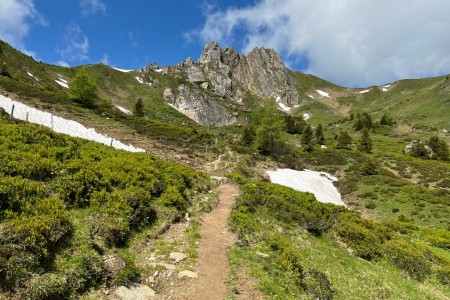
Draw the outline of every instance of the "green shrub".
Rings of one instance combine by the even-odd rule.
[[[450,249],[450,231],[442,229],[443,230],[432,229],[428,229],[428,228],[422,230],[422,234],[423,238],[433,246],[445,249]]]
[[[418,281],[423,281],[431,272],[431,264],[427,257],[427,249],[418,245],[408,242],[404,240],[393,240],[386,242],[384,248],[384,252],[389,259],[394,265],[408,273],[410,277]]]
[[[60,277],[66,278],[66,288],[72,295],[78,293],[84,292],[90,288],[95,286],[103,281],[105,274],[104,259],[93,250],[77,249],[71,256],[69,260],[64,264]]]
[[[338,223],[335,229],[342,241],[354,251],[355,255],[369,260],[377,257],[381,255],[381,247],[384,241],[389,238],[389,234],[386,229],[382,226],[369,220],[364,219],[350,212],[342,214],[338,219]]]
[[[375,202],[374,201],[370,201],[364,206],[368,209],[375,209],[377,206]]]
[[[364,175],[375,175],[378,173],[376,164],[373,160],[369,158],[364,161],[360,168],[360,172]]]
[[[19,290],[20,295],[24,299],[31,299],[42,300],[55,299],[53,300],[68,298],[68,291],[66,288],[66,280],[65,278],[53,273],[45,273],[41,275],[36,275],[26,282],[26,287]]]
[[[330,281],[326,275],[326,274],[320,271],[312,269],[305,273],[304,286],[307,293],[313,297],[313,299],[328,300],[332,300],[335,296],[335,292]]]
[[[447,267],[439,268],[436,272],[436,274],[438,279],[441,284],[445,285],[450,286],[450,266],[445,266]]]

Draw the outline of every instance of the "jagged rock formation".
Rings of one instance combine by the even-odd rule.
[[[173,92],[170,88],[165,89],[163,96],[166,101],[176,109],[190,118],[201,124],[218,126],[229,125],[236,122],[236,117],[231,114],[225,107],[210,99],[203,93],[199,90],[191,87],[188,85],[183,84],[178,87],[177,92]]]
[[[232,106],[239,106],[243,101],[244,96],[248,91],[262,99],[274,99],[286,110],[299,104],[300,100],[298,94],[292,86],[288,71],[280,57],[273,49],[255,48],[247,56],[239,54],[234,48],[221,48],[217,42],[209,42],[205,47],[196,64],[193,59],[189,58],[175,66],[172,71],[188,80],[193,85],[181,84],[175,92],[168,88],[164,93],[164,98],[181,112],[199,123],[207,125],[225,125],[232,124],[236,119],[225,106],[216,101],[215,97],[221,98]]]

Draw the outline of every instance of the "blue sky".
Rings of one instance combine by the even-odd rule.
[[[359,87],[389,83],[399,79],[435,76],[450,73],[450,19],[448,15],[448,0],[343,0],[219,0],[215,1],[195,0],[167,0],[163,1],[139,0],[130,1],[106,0],[0,0],[0,38],[8,42],[18,49],[48,63],[73,66],[82,64],[103,62],[124,69],[137,69],[154,62],[163,65],[173,65],[189,57],[198,58],[205,43],[214,39],[224,46],[232,46],[244,54],[256,47],[267,47],[276,49],[290,68],[310,73],[344,86]]]

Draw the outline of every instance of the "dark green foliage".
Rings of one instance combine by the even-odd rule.
[[[450,286],[450,266],[446,266],[446,267],[439,268],[436,272],[437,276],[438,279],[441,284],[448,286]]]
[[[364,206],[368,209],[375,209],[377,206],[375,202],[374,201],[370,201]]]
[[[86,70],[82,68],[76,74],[73,78],[71,84],[69,88],[70,93],[75,100],[84,106],[88,108],[93,108],[97,106],[97,102],[99,98],[96,85],[94,81],[87,76]]]
[[[394,120],[393,120],[392,116],[391,116],[387,114],[383,114],[383,115],[380,120],[380,125],[390,125],[390,126],[395,124]]]
[[[133,111],[133,114],[138,117],[144,117],[145,114],[143,100],[140,98],[139,97],[135,104]]]
[[[358,131],[364,128],[365,127],[369,129],[373,128],[373,123],[371,118],[369,114],[367,113],[363,113],[362,115],[358,114],[357,118],[353,126],[355,129],[355,131]]]
[[[257,110],[253,113],[252,118],[257,127],[256,128],[256,144],[257,148],[262,155],[269,155],[277,158],[282,156],[286,151],[284,127],[283,119],[278,114],[276,104],[271,101],[266,101],[261,108]]]
[[[340,131],[340,132],[337,137],[336,142],[336,148],[339,149],[351,149],[352,138],[350,136],[347,131]]]
[[[357,149],[362,152],[371,153],[372,151],[372,147],[373,147],[371,138],[369,133],[369,129],[366,127],[364,127],[362,131],[361,137]]]
[[[301,142],[302,147],[307,151],[312,151],[314,148],[314,140],[313,131],[310,125],[306,125],[304,128],[302,135]]]
[[[436,135],[433,136],[432,135],[428,141],[427,140],[427,144],[433,151],[432,159],[433,158],[441,160],[449,160],[450,158],[450,152],[447,144],[445,140],[440,138]]]
[[[425,144],[421,141],[417,141],[415,140],[411,142],[410,156],[411,155],[415,157],[429,157],[431,153],[429,151],[425,146]]]
[[[347,212],[349,213],[342,214],[339,218],[338,224],[335,230],[339,236],[354,252],[358,256],[369,260],[377,257],[381,255],[382,251],[381,247],[384,241],[389,237],[386,232],[386,229],[382,226],[369,220],[367,220],[357,216],[353,213]]]
[[[240,143],[244,146],[249,147],[254,143],[256,137],[256,133],[255,128],[251,125],[249,125],[245,127],[244,128]]]
[[[322,124],[319,123],[315,130],[315,142],[320,145],[326,144],[325,143],[325,139],[323,131]]]
[[[301,134],[303,130],[306,125],[306,123],[303,118],[294,116],[288,114],[288,115],[285,116],[285,120],[286,132],[290,134]]]
[[[305,273],[304,285],[307,292],[309,294],[315,299],[324,300],[329,300],[333,299],[335,295],[335,291],[334,291],[331,283],[326,274],[320,271],[312,269]]]
[[[378,173],[377,166],[374,160],[367,158],[362,164],[360,168],[360,172],[364,175],[375,175]]]
[[[0,287],[4,292],[16,291],[18,295],[31,295],[37,299],[63,299],[81,293],[106,280],[104,261],[96,251],[101,247],[126,247],[130,234],[139,230],[144,230],[161,218],[161,222],[167,222],[179,216],[179,211],[184,211],[190,203],[189,198],[192,193],[208,190],[208,181],[205,175],[194,170],[174,163],[166,162],[149,154],[120,151],[98,144],[57,134],[47,129],[29,124],[23,124],[0,115],[0,236]],[[138,269],[131,265],[115,280],[119,283],[128,282],[137,276]]]
[[[429,254],[427,249],[423,247],[416,244],[413,244],[404,240],[393,240],[386,242],[384,249],[386,256],[391,260],[394,265],[408,273],[410,277],[414,279],[419,281],[423,281],[431,272],[431,264],[428,258]]]

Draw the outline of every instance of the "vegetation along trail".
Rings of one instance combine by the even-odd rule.
[[[197,265],[198,278],[193,281],[191,286],[186,288],[183,294],[176,299],[200,299],[204,300],[213,299],[224,299],[226,295],[226,288],[225,281],[228,275],[228,269],[227,248],[234,245],[236,238],[227,228],[227,221],[239,190],[237,186],[230,184],[225,184],[220,187],[220,193],[218,206],[210,213],[206,215],[200,229],[201,239],[198,248],[198,267]]]

